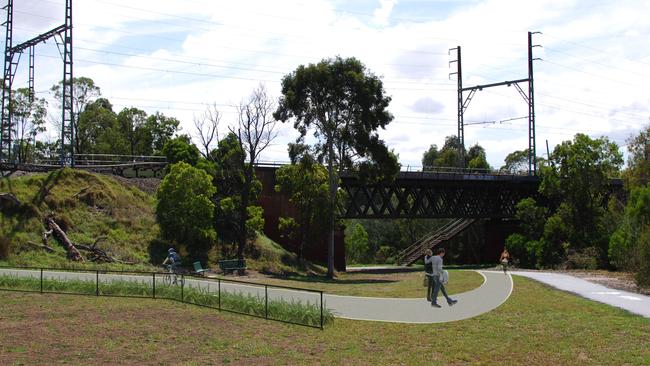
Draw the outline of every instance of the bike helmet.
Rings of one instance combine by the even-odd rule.
[[[176,251],[175,250],[174,248],[169,248],[168,250],[168,254],[169,252],[170,254]]]

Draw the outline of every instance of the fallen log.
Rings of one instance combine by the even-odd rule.
[[[87,256],[87,260],[93,262],[105,262],[112,263],[131,264],[135,264],[135,262],[124,261],[112,256],[106,251],[101,249],[96,246],[99,241],[106,239],[106,236],[99,236],[92,245],[76,244],[76,247],[79,249],[90,252],[91,254]]]
[[[51,216],[45,218],[44,222],[47,229],[52,230],[52,234],[56,240],[64,246],[67,252],[68,258],[74,261],[84,261],[84,259],[73,243],[69,239],[63,230],[54,221]]]
[[[76,245],[79,249],[87,251],[91,253],[88,257],[88,260],[92,262],[122,262],[117,259],[111,256],[105,251],[99,248],[94,245],[91,246],[82,244],[78,244]]]
[[[45,244],[40,244],[30,241],[29,241],[26,243],[30,245],[33,247],[45,250],[50,253],[54,252],[54,249],[51,247]]]

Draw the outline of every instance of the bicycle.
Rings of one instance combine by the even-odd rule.
[[[184,282],[185,280],[183,275],[177,273],[171,265],[166,265],[165,267],[167,271],[163,275],[163,282],[166,286],[175,285],[180,286],[184,286]]]

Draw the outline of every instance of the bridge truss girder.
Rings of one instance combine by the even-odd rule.
[[[344,206],[340,208],[340,217],[347,219],[353,218],[360,219],[431,218],[513,218],[516,211],[516,204],[523,198],[537,196],[538,180],[529,180],[524,182],[486,181],[479,180],[437,181],[430,180],[414,181],[398,181],[390,185],[364,185],[357,182],[348,180],[343,182],[341,187],[347,195]]]

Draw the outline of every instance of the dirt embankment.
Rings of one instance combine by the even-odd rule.
[[[119,176],[115,175],[111,175],[112,178],[126,185],[134,186],[146,193],[153,195],[155,194],[161,182],[160,178],[126,178]]]
[[[591,271],[579,270],[572,270],[568,271],[559,271],[597,284],[598,284],[615,289],[650,295],[650,288],[642,288],[637,285],[634,279],[634,274],[627,272],[615,272],[600,270]]]

